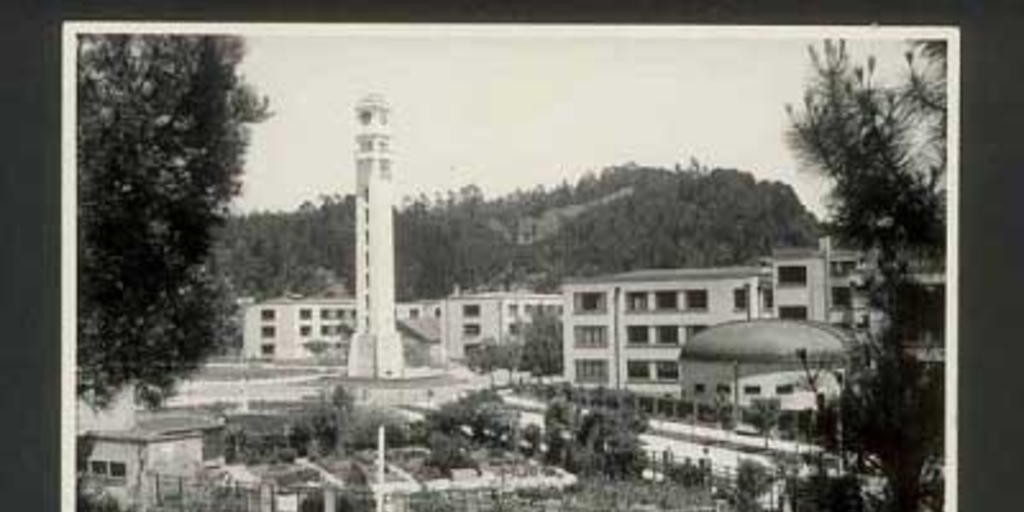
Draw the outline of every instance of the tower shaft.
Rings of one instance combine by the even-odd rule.
[[[390,110],[382,98],[370,95],[356,106],[356,115],[358,126],[355,157],[356,169],[356,280],[357,326],[349,358],[349,376],[384,378],[398,378],[404,375],[404,361],[401,340],[395,326],[395,291],[393,217],[393,158],[389,121]]]

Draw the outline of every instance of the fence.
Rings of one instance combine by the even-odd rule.
[[[648,484],[621,483],[614,485],[591,482],[569,493],[548,489],[508,492],[497,489],[422,491],[388,494],[383,508],[388,512],[617,512],[649,511],[654,512],[714,512],[721,509],[704,494],[681,495],[678,488],[662,485],[661,490]],[[151,475],[148,492],[141,508],[144,512],[376,512],[375,495],[367,488],[344,488],[328,487],[221,484],[165,475]]]

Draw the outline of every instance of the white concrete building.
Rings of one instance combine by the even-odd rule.
[[[306,297],[290,296],[250,304],[244,309],[243,332],[243,356],[248,359],[269,359],[282,360],[315,358],[321,348],[326,348],[323,354],[344,354],[348,347],[357,319],[355,299],[348,297]],[[325,342],[327,347],[318,346]]]
[[[565,369],[567,380],[583,386],[630,390],[647,395],[679,395],[680,379],[678,359],[681,345],[708,327],[725,322],[758,318],[766,315],[770,308],[765,306],[765,291],[770,285],[770,270],[760,267],[726,267],[722,268],[644,270],[568,281],[563,286],[563,300],[566,310],[563,319]]]
[[[774,317],[782,319],[819,321],[842,326],[852,330],[863,330],[868,328],[870,321],[867,300],[862,288],[866,262],[859,252],[832,248],[829,240],[824,237],[816,248],[776,249],[768,261],[771,266],[774,296],[772,311]]]
[[[767,399],[778,400],[781,410],[798,411],[816,408],[816,393],[832,396],[839,394],[840,378],[847,364],[848,349],[854,342],[850,331],[824,323],[798,320],[761,319],[757,320],[724,323],[709,329],[684,346],[680,353],[682,376],[682,397],[693,402],[708,405],[722,402],[747,408],[756,400]]]
[[[544,314],[557,316],[562,314],[563,303],[561,295],[536,293],[527,291],[499,291],[478,293],[457,293],[445,299],[441,304],[441,317],[443,321],[442,335],[447,345],[449,357],[456,359],[465,359],[466,351],[487,342],[502,343],[511,340],[520,340],[525,326],[531,323],[535,315]]]

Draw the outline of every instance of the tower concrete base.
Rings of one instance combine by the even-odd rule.
[[[380,379],[401,379],[405,378],[404,352],[401,337],[397,332],[383,334],[357,333],[353,336],[349,351],[348,362],[348,377]]]

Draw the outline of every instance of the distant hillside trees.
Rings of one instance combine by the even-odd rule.
[[[729,169],[669,170],[628,165],[585,175],[575,184],[564,183],[549,189],[541,187],[487,200],[475,185],[437,196],[408,198],[396,214],[396,253],[397,293],[400,299],[443,297],[457,286],[464,289],[524,286],[553,291],[565,277],[653,267],[704,266],[749,263],[776,247],[814,244],[818,224],[787,184],[755,180],[749,173]],[[222,234],[218,255],[234,287],[242,294],[263,297],[287,293],[318,293],[333,284],[350,285],[353,268],[351,244],[354,237],[353,198],[323,197],[318,204],[306,203],[294,213],[254,213],[233,218]],[[516,235],[521,222],[555,217],[544,213],[586,204],[586,209],[573,208],[574,215],[558,219],[557,232],[528,244]]]
[[[267,116],[267,105],[235,73],[244,53],[243,40],[231,37],[135,35],[79,35],[77,79],[77,143],[79,250],[77,375],[78,395],[96,405],[104,405],[123,388],[133,387],[146,402],[158,402],[173,386],[176,379],[192,370],[215,348],[225,329],[225,290],[209,260],[214,241],[212,229],[226,220],[230,198],[237,194],[249,125]],[[245,250],[237,255],[253,258],[252,266],[261,264],[258,255]]]

